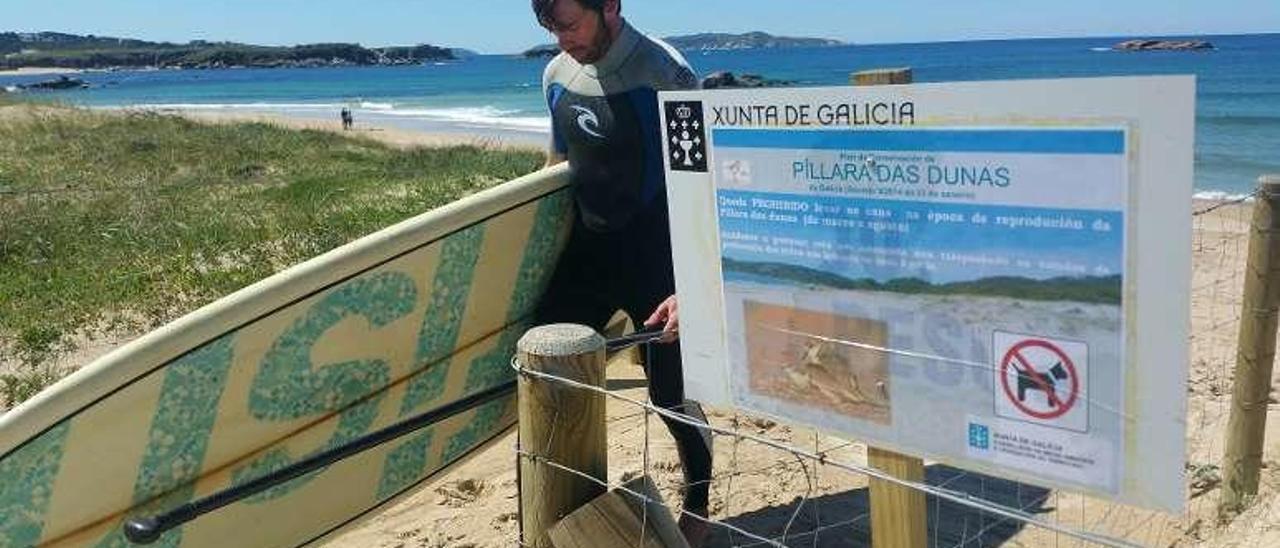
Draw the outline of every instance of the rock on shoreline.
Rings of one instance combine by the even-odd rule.
[[[1211,50],[1216,49],[1212,43],[1202,40],[1156,40],[1137,39],[1121,42],[1112,46],[1112,50],[1127,51],[1178,51]]]
[[[701,84],[702,89],[754,88],[781,87],[796,85],[791,81],[770,79],[756,74],[746,74],[736,75],[732,72],[726,71],[716,71],[703,78]]]
[[[521,54],[525,59],[540,59],[544,58],[548,59],[557,56],[561,51],[557,45],[551,44],[553,45],[545,45],[537,46],[526,51]]]
[[[39,91],[54,90],[81,89],[85,89],[91,87],[88,83],[77,78],[71,78],[65,75],[62,75],[55,79],[37,82],[30,84],[13,86],[17,90],[35,90]]]

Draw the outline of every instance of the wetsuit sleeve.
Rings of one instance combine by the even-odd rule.
[[[682,54],[673,47],[660,40],[654,40],[666,53],[665,60],[666,66],[661,70],[660,75],[655,83],[657,91],[695,90],[700,88],[700,83],[696,75]]]
[[[553,64],[549,64],[543,76],[543,85],[544,97],[546,101],[551,119],[551,140],[549,148],[550,152],[561,157],[566,157],[568,152],[566,142],[557,129],[554,120],[554,115],[557,104],[565,92],[565,87],[552,78]]]
[[[670,90],[696,90],[700,88],[700,84],[694,72],[686,65],[681,65],[671,72]]]

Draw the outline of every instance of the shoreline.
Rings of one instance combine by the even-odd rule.
[[[22,67],[15,69],[0,69],[0,76],[24,76],[47,75],[72,74],[79,74],[87,72],[85,69],[78,69],[55,67]]]
[[[444,124],[426,129],[399,127],[387,124],[357,122],[352,130],[343,130],[339,120],[314,117],[294,116],[277,112],[259,111],[215,112],[185,109],[145,109],[113,108],[108,110],[124,112],[139,110],[175,115],[198,122],[216,124],[253,123],[264,123],[295,130],[319,130],[347,136],[368,138],[398,148],[468,146],[501,150],[516,150],[545,152],[545,145],[541,145],[542,139],[527,136],[519,132],[465,128],[453,128]]]

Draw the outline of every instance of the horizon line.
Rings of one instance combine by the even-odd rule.
[[[739,35],[760,32],[783,38],[816,39],[841,41],[842,45],[828,46],[819,46],[815,48],[830,47],[912,45],[989,42],[1084,39],[1154,39],[1280,35],[1280,31],[1268,32],[1216,32],[1204,33],[1186,32],[1110,35],[1083,35],[980,37],[955,39],[859,42],[846,39],[814,36],[795,36],[760,30],[737,32],[708,30],[690,33],[661,36],[662,39],[680,36],[690,36],[700,34],[716,34]],[[203,42],[211,44],[223,43],[267,47],[293,47],[318,44],[352,44],[367,48],[407,47],[426,45],[452,50],[462,50],[474,52],[480,55],[502,56],[519,55],[531,49],[554,44],[550,42],[541,42],[513,52],[486,52],[473,47],[439,44],[420,41],[410,45],[405,43],[371,44],[367,45],[361,42],[335,41],[313,41],[288,44],[261,42],[240,42],[231,40],[191,39],[183,42],[124,36],[101,35],[92,33],[80,34],[74,32],[51,30],[36,31],[8,30],[0,33],[28,34],[52,33],[104,39],[135,40],[161,44],[188,45],[194,42]]]

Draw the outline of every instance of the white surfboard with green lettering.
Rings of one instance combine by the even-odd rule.
[[[49,546],[128,547],[120,526],[129,517],[154,514],[241,483],[392,424],[515,379],[509,361],[551,273],[569,229],[571,200],[563,167],[524,177],[369,236],[231,295],[98,360],[0,418],[0,547]],[[428,482],[447,466],[460,462],[515,423],[514,393],[209,514],[164,534],[157,546],[297,546],[321,539]]]

